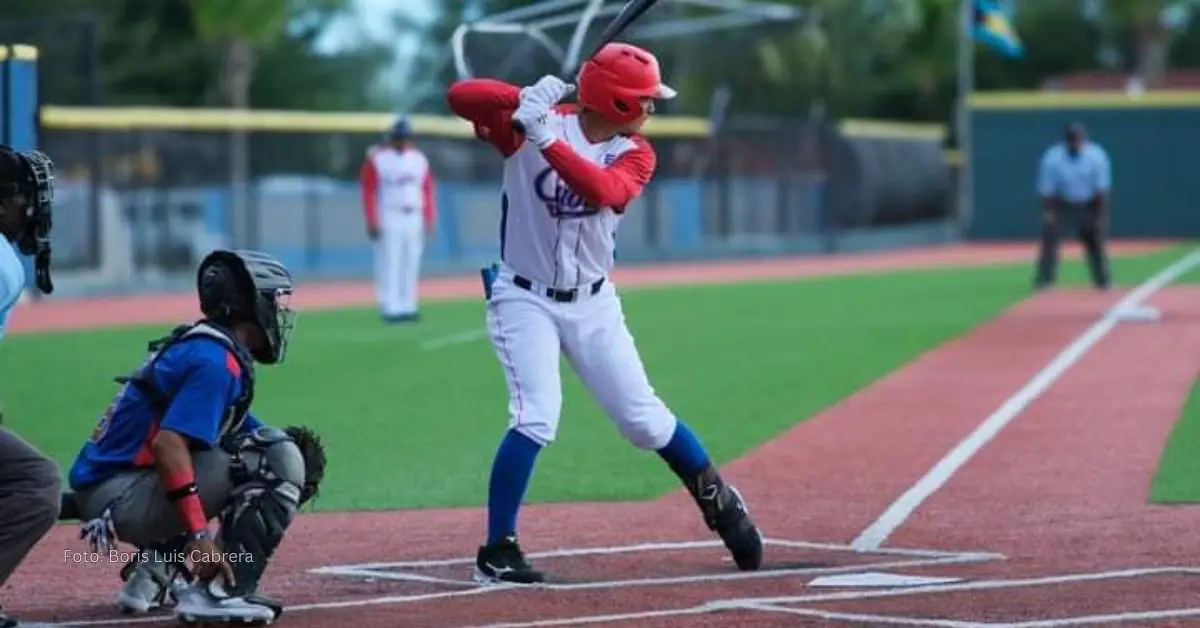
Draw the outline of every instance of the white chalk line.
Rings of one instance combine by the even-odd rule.
[[[765,569],[749,572],[736,572],[650,578],[596,581],[572,583],[543,583],[525,587],[532,589],[555,591],[567,591],[601,589],[613,589],[680,584],[702,584],[748,580],[782,578],[802,575],[815,576],[909,568],[920,568],[982,562],[993,558],[969,555],[935,558],[920,558],[828,567],[809,567],[773,569]],[[378,580],[405,581],[442,584],[454,586],[479,586],[472,582],[460,579],[432,577],[404,572],[344,568],[332,568],[321,572],[330,575]]]
[[[676,617],[708,613],[713,611],[706,605],[701,605],[695,607],[669,610],[637,612],[557,619],[537,620],[526,622],[494,623],[469,626],[464,628],[537,628],[557,626],[608,623],[622,621],[637,621],[651,619]]]
[[[803,549],[823,550],[840,552],[935,558],[956,557],[970,557],[981,560],[1004,559],[1002,554],[983,552],[950,551],[931,549],[890,547],[866,551],[858,550],[849,545],[841,544],[766,538],[763,545]],[[723,549],[723,542],[716,540],[646,543],[617,546],[604,546],[588,548],[565,548],[528,553],[526,558],[537,559],[608,555],[627,553],[681,550],[710,549]],[[461,557],[391,562],[372,562],[314,568],[310,573],[323,574],[335,573],[343,569],[413,569],[467,565],[474,564],[474,557]]]
[[[1020,588],[1160,576],[1200,576],[1200,567],[1151,567],[1130,569],[1011,579],[995,579],[931,585],[919,585],[895,589],[860,591],[847,591],[791,596],[743,598],[736,598],[725,600],[714,600],[712,604],[719,607],[749,603],[758,604],[808,604],[822,602],[848,601],[954,592]]]
[[[928,618],[923,618],[827,611],[818,609],[789,607],[764,604],[752,604],[737,607],[744,610],[787,614],[810,617],[832,621],[867,622],[871,625],[897,625],[942,628],[1061,628],[1072,626],[1091,626],[1099,624],[1162,620],[1196,616],[1200,616],[1200,608],[1171,609],[1069,617],[1021,622],[981,622]]]
[[[478,329],[473,329],[451,334],[436,337],[420,343],[421,350],[430,351],[457,345],[472,343],[485,338],[489,335],[486,328],[481,327]]]
[[[1142,305],[1146,299],[1200,263],[1200,251],[1194,251],[1165,268],[1125,296],[1081,335],[1073,341],[1025,385],[940,460],[919,480],[892,504],[850,544],[857,549],[872,550],[880,547],[894,531],[900,527],[924,501],[940,488],[964,465],[1005,427],[1060,378],[1117,325],[1121,311]]]
[[[598,615],[481,625],[468,628],[531,628],[608,623],[741,610],[768,612],[781,612],[842,621],[872,621],[886,624],[953,628],[1055,628],[1087,624],[1099,617],[1106,623],[1144,619],[1164,619],[1200,614],[1200,609],[1185,609],[1154,611],[1141,611],[1100,616],[1036,620],[1022,623],[987,623],[831,612],[783,605],[883,598],[963,591],[1007,589],[1167,575],[1200,576],[1200,567],[1155,567],[1147,568],[1014,579],[1004,579],[937,585],[916,586],[885,590],[857,591],[782,597],[738,598],[711,601],[697,606],[674,609],[604,615]]]
[[[764,545],[847,553],[861,555],[865,553],[910,558],[910,560],[882,561],[832,567],[814,567],[767,569],[751,572],[742,572],[571,583],[548,583],[537,585],[540,589],[557,590],[598,589],[730,581],[803,575],[826,575],[862,571],[934,566],[1003,560],[1004,555],[984,552],[953,552],[941,550],[909,548],[886,548],[871,552],[858,552],[849,545],[765,538]],[[414,569],[473,565],[474,557],[455,558],[326,566],[308,570],[313,574],[361,579],[442,584],[452,586],[478,586],[473,580],[435,576],[413,573]],[[569,548],[528,553],[529,559],[542,559],[677,550],[714,549],[724,548],[720,540],[649,543],[620,546],[584,548]]]
[[[917,618],[897,616],[828,611],[817,609],[799,608],[765,604],[748,604],[735,607],[741,610],[786,614],[822,619],[829,621],[864,622],[870,625],[924,626],[938,628],[990,628],[993,624],[954,620]]]
[[[1007,624],[1005,628],[1058,628],[1070,626],[1089,626],[1108,623],[1121,623],[1135,621],[1147,621],[1171,619],[1193,616],[1200,616],[1200,608],[1190,608],[1186,609],[1173,609],[1154,611],[1134,612],[1072,617],[1049,620],[1041,620]]]

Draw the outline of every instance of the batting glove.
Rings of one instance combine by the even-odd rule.
[[[575,91],[575,85],[566,82],[556,76],[546,75],[532,85],[522,89],[519,96],[521,105],[531,104],[548,109],[559,103],[565,97]]]
[[[513,120],[523,126],[526,140],[534,144],[540,149],[545,149],[557,140],[550,126],[549,110],[539,106],[532,106],[522,105],[513,115]]]

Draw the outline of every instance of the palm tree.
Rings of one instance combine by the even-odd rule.
[[[193,18],[201,36],[218,50],[221,58],[219,87],[220,99],[224,105],[236,111],[251,109],[250,94],[258,53],[265,48],[275,45],[283,39],[292,20],[309,18],[328,19],[344,10],[347,3],[343,0],[190,0]],[[235,125],[232,130],[230,146],[230,175],[232,187],[232,215],[246,219],[248,203],[249,155],[248,138],[245,129]]]
[[[1106,0],[1102,9],[1106,25],[1120,31],[1132,31],[1135,42],[1136,66],[1135,72],[1147,87],[1160,86],[1166,74],[1172,30],[1163,18],[1169,4],[1168,0]]]

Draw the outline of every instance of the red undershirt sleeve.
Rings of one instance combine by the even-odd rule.
[[[656,155],[650,144],[643,138],[634,136],[635,148],[621,155],[609,167],[602,167],[582,157],[566,142],[556,141],[542,151],[547,161],[567,186],[590,204],[599,207],[610,207],[618,213],[623,213],[626,207],[638,197],[649,182],[656,167]]]
[[[365,221],[368,229],[373,231],[378,229],[378,210],[377,205],[378,173],[375,167],[372,154],[368,153],[360,169],[360,187]]]
[[[458,116],[472,123],[477,137],[491,144],[505,157],[512,156],[521,146],[525,138],[513,128],[511,116],[518,106],[520,89],[513,85],[493,79],[468,79],[454,82],[448,89],[446,98],[450,109]]]
[[[425,224],[427,228],[432,227],[436,219],[437,212],[436,207],[435,181],[431,165],[427,163],[426,172],[422,185],[423,211]]]

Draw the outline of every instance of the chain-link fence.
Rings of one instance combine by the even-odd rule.
[[[244,206],[238,211],[230,156],[232,129],[213,130],[212,112],[114,110],[110,112],[53,108],[43,112],[42,145],[58,164],[62,191],[57,214],[70,217],[56,221],[56,263],[61,269],[100,270],[113,281],[158,276],[188,276],[203,253],[217,246],[261,248],[278,254],[302,275],[313,277],[367,276],[371,267],[371,248],[366,236],[357,176],[368,146],[380,140],[380,132],[362,130],[365,118],[349,118],[320,131],[310,120],[269,113],[226,119],[226,126],[247,126],[250,168]],[[940,139],[923,134],[869,139],[817,121],[730,120],[719,133],[710,133],[703,120],[665,120],[650,137],[660,157],[655,180],[623,219],[619,243],[622,260],[690,258],[745,252],[779,252],[821,249],[841,230],[945,220],[951,217],[950,171],[942,161]],[[430,272],[460,271],[494,258],[498,244],[500,157],[453,120],[417,119],[418,144],[430,159],[438,184],[439,223],[425,257]],[[304,127],[284,131],[290,120]],[[375,116],[385,129],[387,116]]]

